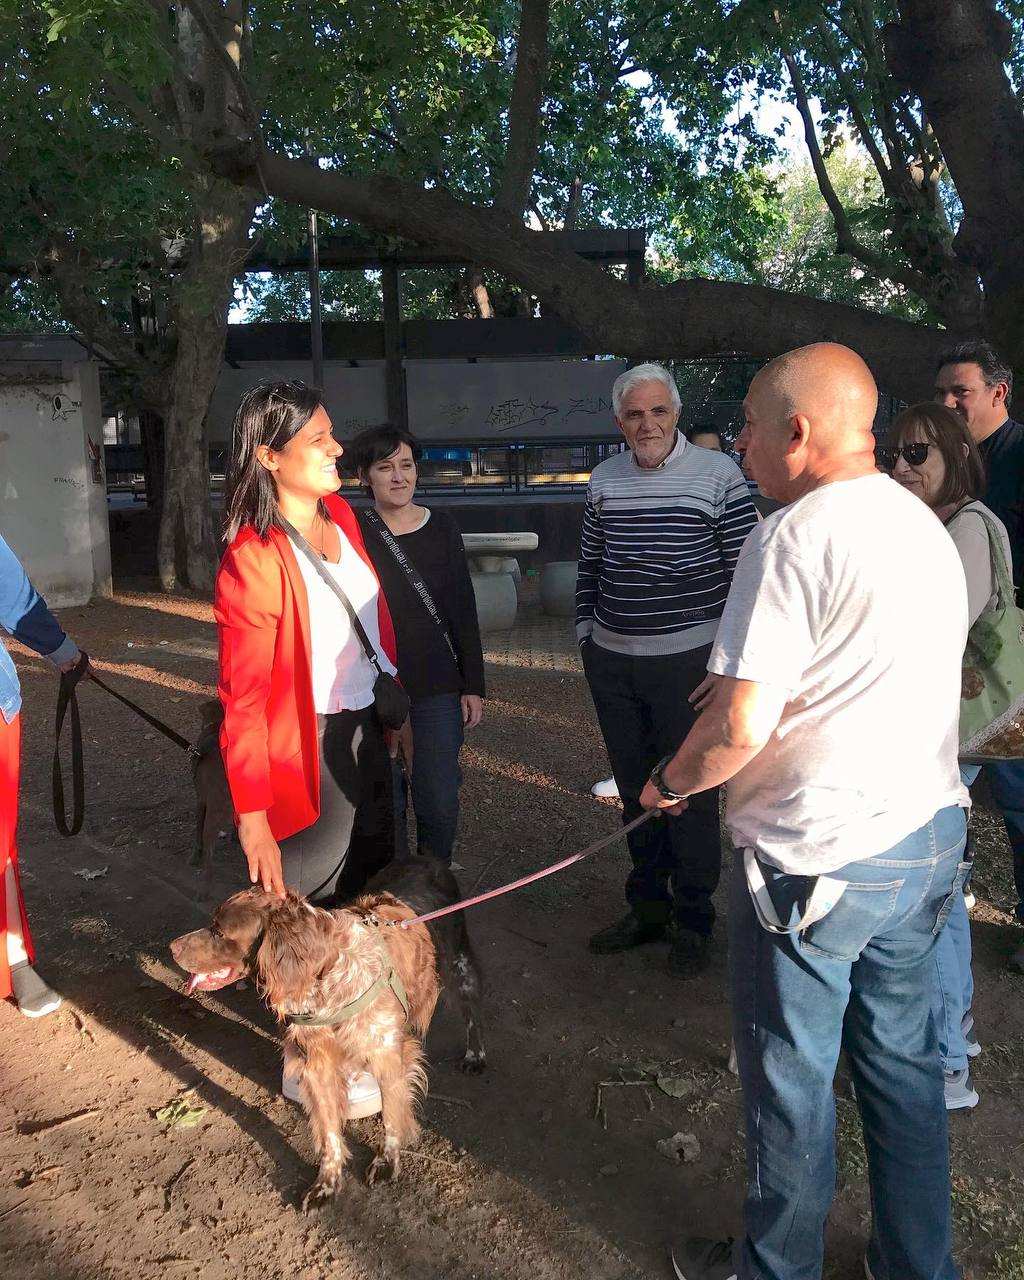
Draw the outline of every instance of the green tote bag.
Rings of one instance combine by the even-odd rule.
[[[1024,612],[1016,606],[1014,590],[998,531],[991,519],[979,511],[986,528],[997,587],[997,604],[982,613],[970,630],[963,660],[960,720],[960,760],[969,763],[984,763],[1024,758]]]

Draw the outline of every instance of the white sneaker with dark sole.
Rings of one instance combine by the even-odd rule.
[[[733,1243],[731,1239],[719,1240],[697,1237],[692,1237],[680,1241],[670,1248],[670,1258],[676,1280],[737,1280],[737,1274],[733,1261]]]
[[[348,1102],[347,1119],[362,1119],[379,1113],[383,1107],[378,1083],[369,1072],[358,1072],[348,1078]],[[286,1067],[282,1073],[282,1095],[290,1101],[301,1103],[298,1075],[289,1073]]]
[[[973,1087],[967,1067],[960,1071],[944,1073],[944,1086],[945,1104],[947,1111],[962,1109],[971,1109],[979,1103],[979,1096]]]

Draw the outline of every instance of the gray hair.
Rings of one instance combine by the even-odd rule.
[[[674,378],[668,369],[658,363],[643,363],[624,372],[615,380],[612,390],[612,408],[617,419],[620,415],[622,400],[633,388],[642,383],[652,381],[661,381],[669,392],[671,402],[677,414],[681,409],[681,400],[678,388]]]

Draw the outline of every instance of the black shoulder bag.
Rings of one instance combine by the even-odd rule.
[[[320,557],[301,534],[286,520],[278,514],[277,520],[280,526],[305,554],[321,578],[342,603],[366,655],[377,674],[373,687],[374,703],[377,715],[384,728],[394,730],[400,728],[408,717],[410,706],[410,698],[391,674],[383,670],[375,649],[360,621],[348,597],[325,567]]]
[[[421,600],[427,612],[440,631],[457,669],[461,672],[461,666],[447,628],[423,579],[402,550],[395,537],[377,512],[372,509],[366,509],[361,513],[364,520],[373,528],[399,565]]]

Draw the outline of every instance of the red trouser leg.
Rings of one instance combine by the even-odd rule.
[[[18,875],[16,842],[21,728],[20,716],[16,716],[9,725],[0,714],[0,999],[11,995],[10,974],[8,964],[7,933],[8,928],[7,909],[8,900],[7,885],[8,866],[13,869],[22,934],[30,960],[34,961],[34,951]]]

